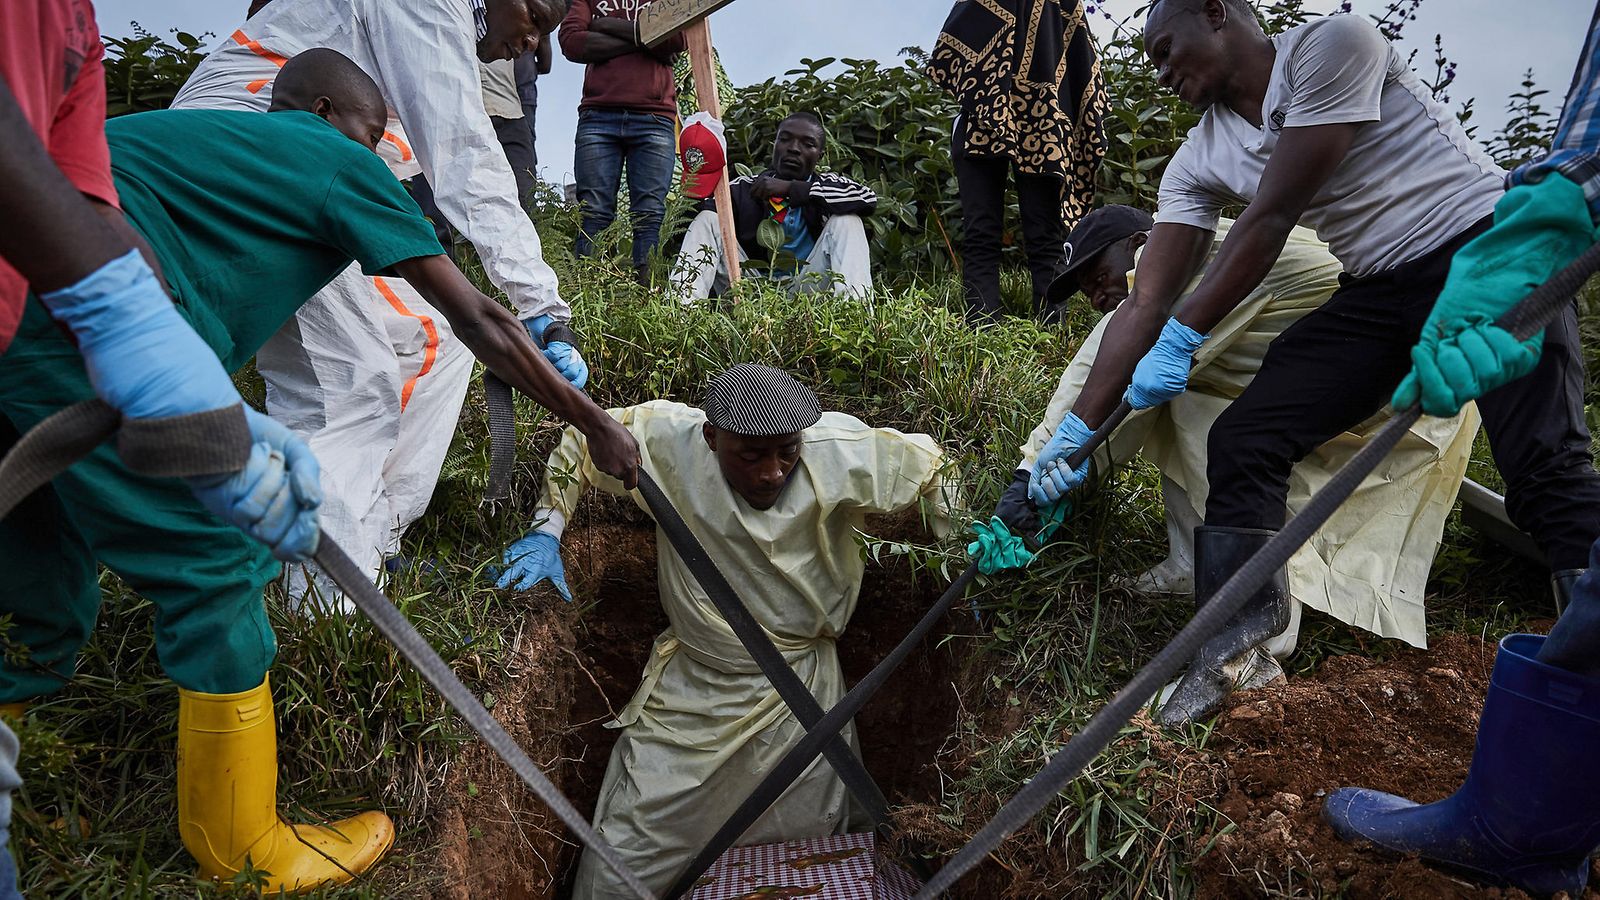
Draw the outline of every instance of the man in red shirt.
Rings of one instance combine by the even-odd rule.
[[[249,460],[241,469],[187,479],[190,487],[210,511],[268,545],[281,560],[304,560],[317,545],[318,469],[310,450],[283,427],[245,407],[217,357],[178,313],[146,258],[148,249],[119,213],[104,131],[105,90],[100,37],[89,0],[9,0],[0,7],[0,217],[8,226],[0,231],[0,353],[10,346],[25,307],[35,297],[74,338],[97,396],[129,419],[193,416],[218,444],[248,451]],[[0,846],[9,840],[10,792],[18,786],[16,736],[0,722]],[[0,852],[0,900],[18,896],[14,861],[8,852]],[[0,456],[20,438],[9,421],[0,416]],[[53,500],[40,490],[24,504]],[[0,520],[0,531],[21,525]]]
[[[594,253],[593,240],[614,220],[622,173],[625,166],[630,194],[629,211],[633,226],[632,263],[643,283],[649,254],[657,244],[676,159],[676,84],[672,59],[686,48],[686,40],[680,32],[652,49],[638,44],[636,21],[639,14],[653,0],[572,0],[559,29],[559,43],[566,58],[586,65],[575,143],[574,176],[583,219],[573,248],[580,258]]]

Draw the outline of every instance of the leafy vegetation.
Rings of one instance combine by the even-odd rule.
[[[106,50],[104,61],[107,89],[107,114],[112,117],[126,114],[168,108],[184,82],[205,57],[203,50],[205,35],[197,36],[184,32],[174,32],[172,43],[144,29],[135,22],[132,37],[121,38],[105,37]]]
[[[755,360],[788,368],[818,389],[824,403],[881,424],[934,434],[957,459],[959,484],[973,511],[990,507],[1059,372],[1093,322],[1081,304],[1059,330],[1016,319],[976,332],[960,318],[958,227],[947,141],[951,105],[921,73],[921,55],[909,51],[902,66],[855,60],[807,59],[786,78],[745,87],[728,115],[734,160],[762,163],[778,118],[791,109],[816,108],[830,127],[827,165],[873,185],[885,201],[873,226],[886,286],[868,305],[792,296],[752,280],[722,307],[683,307],[637,285],[619,253],[576,262],[569,251],[577,213],[546,191],[536,209],[546,255],[560,274],[596,375],[592,395],[610,405],[659,396],[694,402],[706,377],[731,362]],[[102,619],[72,685],[34,705],[22,730],[25,785],[18,799],[13,836],[29,897],[214,897],[224,892],[196,883],[173,821],[175,693],[153,654],[153,608],[106,573]],[[940,819],[954,823],[1011,793],[1187,619],[1187,603],[1153,603],[1122,588],[1121,579],[1158,561],[1165,540],[1154,470],[1137,463],[1112,474],[1076,513],[1062,540],[1022,576],[984,582],[976,593],[987,626],[962,647],[979,694],[1017,713],[1019,725],[946,773],[938,803]],[[288,615],[275,588],[268,597],[281,648],[273,676],[281,732],[281,794],[290,817],[312,820],[377,804],[400,822],[400,851],[361,886],[323,891],[324,898],[425,896],[440,885],[432,817],[442,806],[445,772],[460,758],[464,729],[365,622]],[[397,574],[388,591],[441,655],[484,697],[507,676],[510,648],[529,609],[556,602],[551,594],[516,595],[490,588],[483,571],[531,517],[535,486],[558,426],[525,398],[516,401],[522,441],[514,498],[496,506],[478,504],[488,469],[483,399],[474,388],[430,511],[407,538],[405,553],[435,566]],[[1191,896],[1190,864],[1219,812],[1186,809],[1181,828],[1158,827],[1149,758],[1148,737],[1131,731],[1020,838],[1020,846],[1069,860],[1071,878],[1052,888],[1058,896]],[[1154,84],[1136,30],[1121,22],[1101,48],[1112,99],[1111,154],[1099,174],[1105,200],[1152,205],[1159,171],[1195,117]],[[1433,629],[1499,635],[1547,612],[1541,575],[1451,523],[1430,586]],[[163,107],[198,60],[199,40],[180,33],[173,44],[143,32],[113,45],[106,67],[114,114]],[[1531,77],[1513,99],[1513,122],[1487,143],[1499,160],[1522,158],[1549,133],[1550,115]],[[1389,645],[1328,619],[1309,615],[1297,664],[1308,668],[1332,653],[1388,653]],[[865,552],[909,555],[926,573],[946,578],[965,562],[957,539],[937,545],[869,544]],[[1395,0],[1373,18],[1398,38],[1419,0]],[[1261,10],[1271,28],[1307,17],[1302,0],[1275,0]],[[1430,86],[1445,97],[1453,66],[1435,42]],[[951,743],[985,737],[982,709],[963,714]],[[1026,305],[1025,276],[1008,271],[1004,285],[1017,309]],[[1584,335],[1594,339],[1600,318],[1593,295],[1584,299]],[[620,221],[601,237],[602,249],[621,250],[627,225]],[[1473,472],[1491,471],[1481,447]],[[261,395],[246,373],[246,396]]]
[[[884,65],[875,60],[822,58],[804,59],[782,79],[771,79],[740,89],[726,119],[730,157],[745,171],[761,171],[767,164],[778,123],[791,112],[809,109],[823,118],[829,138],[822,166],[870,185],[879,197],[878,210],[869,223],[878,257],[885,262],[884,277],[890,280],[930,279],[958,268],[954,237],[960,216],[948,141],[957,105],[921,71],[924,55],[911,47],[904,65]],[[839,63],[844,69],[825,78],[821,72]]]

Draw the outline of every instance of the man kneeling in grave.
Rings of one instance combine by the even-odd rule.
[[[870,252],[862,219],[876,209],[877,197],[869,187],[839,174],[815,171],[825,147],[825,132],[820,119],[813,112],[795,112],[779,123],[769,168],[755,176],[739,176],[730,185],[739,260],[756,262],[776,278],[788,280],[793,290],[830,290],[859,297],[871,291]],[[708,196],[721,167],[690,171],[686,165],[685,194],[706,198],[686,233],[671,276],[671,284],[688,299],[703,299],[728,289],[727,267],[714,199]],[[692,147],[698,139],[719,145],[718,124],[696,126],[692,120],[685,130],[685,159],[696,158]],[[706,156],[726,155],[716,147],[708,147]]]
[[[740,363],[710,381],[702,410],[662,400],[610,411],[639,441],[643,462],[744,603],[824,710],[841,700],[845,687],[835,645],[856,608],[865,566],[855,535],[869,516],[920,507],[935,532],[947,532],[949,505],[941,478],[945,455],[930,436],[872,427],[842,412],[821,412],[815,394],[780,370]],[[658,527],[658,582],[670,628],[657,638],[638,691],[611,725],[624,729],[612,752],[596,808],[594,827],[653,891],[662,891],[805,731]],[[526,589],[547,578],[570,600],[559,553],[560,537],[586,486],[626,495],[622,484],[593,467],[584,436],[569,427],[549,461],[537,529],[507,549],[501,585]],[[743,844],[840,834],[855,824],[845,787],[826,760],[818,759],[743,836]],[[597,857],[584,853],[573,896],[578,900],[633,896]],[[853,727],[842,732],[854,746]]]
[[[1425,418],[1413,425],[1384,463],[1287,563],[1288,625],[1226,674],[1245,688],[1262,685],[1282,674],[1279,662],[1296,648],[1302,604],[1379,635],[1425,647],[1424,588],[1481,419],[1471,404],[1452,418]],[[1208,440],[1213,424],[1255,378],[1268,346],[1292,325],[1327,302],[1339,284],[1340,264],[1310,230],[1296,227],[1262,283],[1213,329],[1210,339],[1195,356],[1188,391],[1161,407],[1132,413],[1091,462],[1102,471],[1140,455],[1160,469],[1169,545],[1169,558],[1129,583],[1133,589],[1151,595],[1193,595],[1203,605],[1229,573],[1226,549],[1201,522],[1208,494]],[[996,511],[1000,521],[980,526],[980,569],[1000,569],[1022,560],[989,550],[1015,543],[994,538],[1001,530],[1029,531],[1032,506],[1046,508],[1060,499],[1058,487],[1035,475],[1036,462],[1062,429],[1076,427],[1070,414],[1099,355],[1102,338],[1133,290],[1132,274],[1154,220],[1147,212],[1125,206],[1106,206],[1087,215],[1068,236],[1069,260],[1049,289],[1048,302],[1064,304],[1078,290],[1105,316],[1088,336],[1063,374],[1041,421],[1025,442],[1013,483]],[[1289,481],[1288,508],[1294,514],[1389,420],[1386,409],[1326,442],[1294,466]],[[1209,268],[1233,224],[1223,218],[1194,282],[1179,292],[1179,308]],[[1195,715],[1192,709],[1162,707],[1161,718]]]

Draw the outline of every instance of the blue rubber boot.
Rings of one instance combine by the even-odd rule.
[[[1561,891],[1580,897],[1588,879],[1590,857],[1600,850],[1600,678],[1582,676],[1536,660],[1545,637],[1518,633],[1501,641],[1479,727],[1475,752],[1466,782],[1450,798],[1424,806],[1374,789],[1342,788],[1327,798],[1323,815],[1344,840],[1370,842],[1396,853],[1410,854],[1495,884],[1514,886],[1542,897]]]

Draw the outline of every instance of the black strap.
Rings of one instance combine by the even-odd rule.
[[[251,437],[242,405],[194,414],[152,419],[122,420],[119,412],[96,398],[58,410],[22,437],[0,463],[0,519],[31,493],[115,435],[119,455],[131,471],[154,477],[189,477],[229,472],[244,467],[251,453]]]
[[[515,415],[512,388],[486,368],[482,379],[487,404],[490,445],[490,463],[488,481],[483,497],[484,501],[498,501],[509,497],[512,471],[515,460]]]
[[[1122,728],[1246,602],[1326,521],[1399,442],[1421,415],[1419,406],[1400,411],[1277,533],[1219,589],[1175,638],[1100,710],[922,889],[914,900],[938,898],[987,856],[1013,831],[1025,825],[1058,795],[1079,773],[1113,741]],[[1600,270],[1599,243],[1523,299],[1495,323],[1522,341],[1541,331],[1566,305],[1592,274]]]
[[[873,696],[962,595],[978,573],[977,566],[970,564],[890,653],[862,679],[795,744],[688,865],[665,896],[675,898],[688,894],[701,876],[811,765],[821,751]]]
[[[29,431],[0,462],[0,519],[22,499],[116,433],[124,459],[147,460],[164,475],[209,474],[243,466],[238,442],[199,440],[199,435],[242,437],[245,459],[251,446],[241,409],[232,410],[244,431],[232,431],[225,418],[206,414],[140,422],[138,427],[121,423],[118,412],[97,399],[63,409]],[[621,878],[638,900],[656,900],[652,893],[529,758],[409,622],[331,538],[323,534],[314,559],[382,634],[421,674],[578,838]],[[175,457],[160,453],[163,428],[172,431],[180,453]]]
[[[588,850],[597,854],[639,900],[655,900],[655,895],[624,863],[616,851],[595,832],[587,820],[543,773],[403,615],[373,584],[336,543],[324,536],[314,558],[319,567],[347,594],[378,630],[468,724],[578,838]]]
[[[651,477],[641,468],[638,489],[657,522],[689,569],[754,660],[802,725],[809,730],[824,718],[821,707],[726,580],[670,501]],[[876,824],[883,825],[888,819],[887,800],[852,749],[834,733],[822,751],[848,789],[863,806]]]

